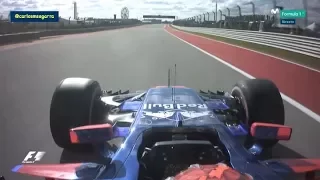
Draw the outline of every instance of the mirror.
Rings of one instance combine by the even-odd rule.
[[[258,139],[275,140],[290,140],[292,132],[292,128],[287,126],[275,124],[267,123],[253,123],[251,127],[250,132],[252,136]]]

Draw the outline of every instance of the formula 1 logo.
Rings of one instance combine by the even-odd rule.
[[[22,162],[22,163],[26,163],[30,164],[31,163],[35,163],[36,161],[40,161],[45,154],[45,152],[41,151],[29,151],[28,153]]]

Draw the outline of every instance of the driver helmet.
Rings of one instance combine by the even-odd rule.
[[[252,176],[248,174],[241,173],[223,163],[217,163],[219,164],[209,165],[201,165],[195,164],[197,165],[192,165],[186,170],[181,172],[177,175],[174,177],[170,177],[165,180],[253,180]]]

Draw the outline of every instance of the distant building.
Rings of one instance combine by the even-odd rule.
[[[65,25],[68,25],[69,24],[69,20],[67,19],[61,18],[60,17],[59,22]],[[70,24],[79,24],[78,21],[79,20],[76,20],[70,19]]]

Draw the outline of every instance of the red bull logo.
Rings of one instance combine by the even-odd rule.
[[[176,108],[174,106],[174,104],[144,104],[143,107],[143,109],[151,109],[149,110],[157,108],[169,109],[177,109],[193,108],[206,109],[208,108],[206,104],[176,104]]]

